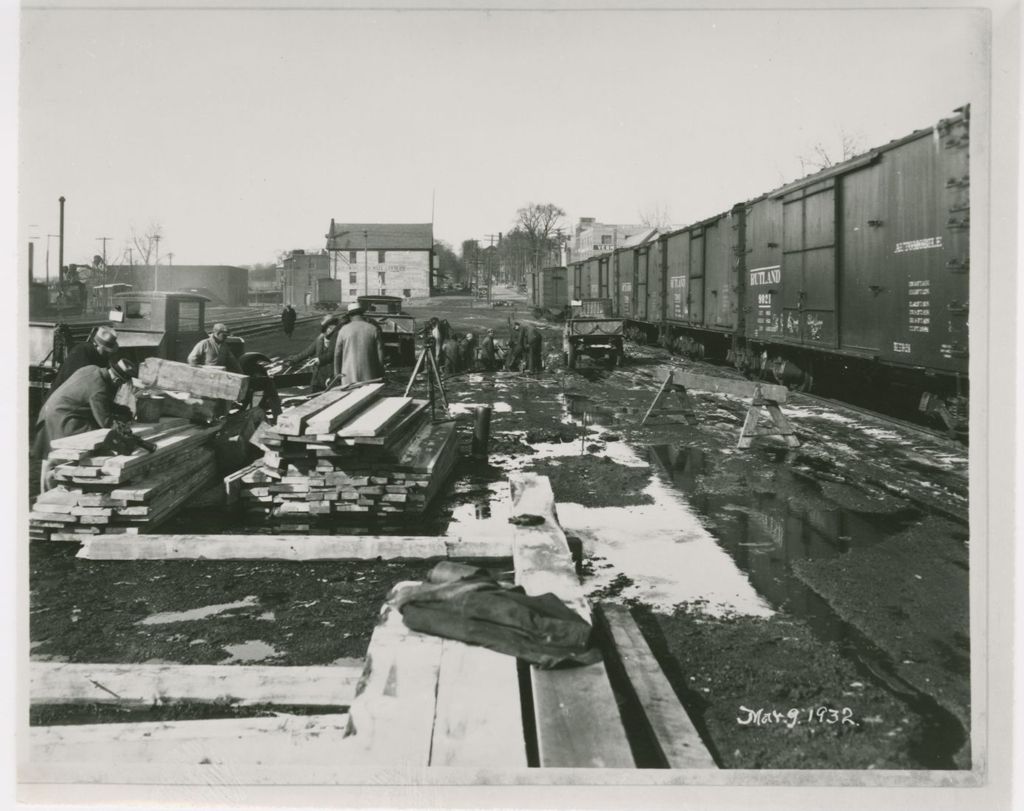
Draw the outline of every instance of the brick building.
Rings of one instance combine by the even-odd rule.
[[[595,217],[580,218],[575,230],[571,250],[570,261],[582,261],[598,253],[611,251],[618,247],[622,247],[626,239],[649,229],[645,226],[639,225],[608,224],[596,222]]]
[[[307,253],[302,250],[292,250],[282,263],[282,302],[297,308],[310,308],[316,303],[317,280],[331,277],[330,258],[325,250],[318,253]]]
[[[412,298],[429,296],[432,286],[433,252],[432,224],[370,224],[336,223],[332,218],[326,246],[330,259],[330,275],[341,282],[342,303],[347,304],[362,295],[391,295]]]

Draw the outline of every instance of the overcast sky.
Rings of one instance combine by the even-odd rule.
[[[453,244],[511,228],[520,205],[549,201],[566,209],[568,226],[584,215],[606,222],[636,223],[651,208],[667,210],[676,224],[699,220],[801,175],[798,157],[820,141],[835,150],[844,131],[868,148],[928,126],[986,92],[988,63],[984,14],[969,10],[867,11],[690,11],[596,12],[64,10],[25,8],[22,19],[20,95],[19,244],[38,235],[36,271],[42,277],[46,235],[58,232],[58,196],[67,197],[65,262],[89,262],[106,235],[111,262],[125,248],[130,230],[162,226],[161,256],[173,251],[175,264],[243,264],[274,261],[279,250],[322,247],[331,218],[353,222],[429,222],[434,202],[435,237]],[[56,273],[56,239],[51,240],[51,270]]]

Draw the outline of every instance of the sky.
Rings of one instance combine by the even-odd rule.
[[[22,8],[19,92],[19,246],[36,237],[36,277],[43,277],[47,235],[59,233],[59,196],[65,196],[65,262],[87,262],[107,244],[108,261],[118,261],[133,232],[161,226],[160,256],[173,253],[173,264],[245,264],[275,261],[282,250],[321,248],[332,217],[341,222],[434,222],[435,239],[454,244],[513,228],[517,209],[529,203],[554,203],[565,210],[568,229],[581,217],[631,224],[657,209],[677,224],[696,222],[802,175],[799,159],[820,142],[835,152],[844,132],[868,149],[932,124],[987,93],[987,21],[980,10],[510,11],[69,9],[58,6]],[[50,238],[51,269],[56,272],[57,239]]]

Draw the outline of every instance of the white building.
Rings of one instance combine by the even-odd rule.
[[[413,298],[429,296],[432,287],[433,249],[432,224],[390,224],[336,223],[332,218],[326,246],[330,260],[330,275],[341,282],[342,302],[348,304],[363,295],[386,295]]]
[[[623,246],[626,240],[630,237],[649,230],[649,226],[598,223],[593,217],[581,218],[575,229],[570,260],[574,262],[585,260],[598,253],[611,251]]]

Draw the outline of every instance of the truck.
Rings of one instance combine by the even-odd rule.
[[[118,293],[112,297],[107,320],[31,320],[29,326],[29,413],[33,422],[67,354],[74,346],[91,338],[97,328],[105,325],[114,328],[118,334],[119,355],[138,364],[150,356],[185,362],[190,351],[197,342],[207,336],[206,309],[209,299],[197,294],[173,292]],[[261,375],[260,365],[270,359],[258,353],[246,352],[244,338],[232,336],[227,339],[231,350],[238,359],[244,374]]]
[[[609,366],[618,366],[624,362],[624,319],[612,317],[612,300],[607,298],[571,300],[569,316],[563,326],[563,355],[568,369],[575,369],[578,358],[582,355],[604,358]]]
[[[385,360],[401,366],[413,366],[416,360],[416,325],[413,317],[402,312],[403,299],[398,296],[379,296],[359,296],[357,300],[366,318],[379,326],[381,330],[385,356]]]
[[[341,301],[341,281],[338,279],[333,279],[329,277],[314,279],[314,289],[313,294],[314,308],[318,310],[333,311],[337,309]]]

